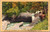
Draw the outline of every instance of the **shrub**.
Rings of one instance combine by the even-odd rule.
[[[14,14],[17,16],[18,16],[20,11],[19,11],[18,7],[14,8],[10,8],[9,10],[7,10],[5,14],[9,15],[7,16],[10,17]]]
[[[46,19],[44,20],[42,21],[44,22],[40,22],[33,27],[32,30],[48,30],[48,20]]]
[[[8,9],[12,8],[12,3],[8,2],[3,2],[2,5],[2,13],[4,14]]]
[[[25,12],[31,8],[29,6],[25,6],[27,7],[21,9],[21,12]]]

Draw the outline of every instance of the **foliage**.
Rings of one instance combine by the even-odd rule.
[[[12,3],[8,2],[3,2],[2,5],[2,13],[4,14],[8,9],[12,8]]]
[[[41,22],[40,22],[34,26],[31,30],[48,30],[48,20],[46,19],[44,20]]]
[[[14,13],[17,17],[19,13],[20,12],[18,8],[18,7],[14,8],[10,8],[9,10],[7,10],[5,14],[9,15],[9,17],[11,17]]]
[[[21,9],[21,12],[25,12],[29,10],[31,8],[28,6],[26,7]]]
[[[15,14],[17,14],[22,13],[20,12],[25,12],[30,11],[28,12],[33,13],[34,11],[34,13],[39,10],[42,10],[44,5],[46,8],[45,9],[49,8],[47,6],[48,3],[46,2],[3,2],[2,5],[2,13],[6,15],[8,12],[10,16],[11,15],[14,13]],[[18,10],[19,12],[19,13],[17,12]],[[14,8],[17,7],[19,8]]]
[[[18,4],[18,8],[20,9],[24,8],[24,4],[23,6],[19,1]]]

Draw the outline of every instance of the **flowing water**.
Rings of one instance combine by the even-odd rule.
[[[17,23],[11,23],[12,24],[10,24],[7,26],[7,30],[11,29],[9,27],[15,26],[13,25]],[[30,23],[31,22],[24,22],[22,26],[28,26]],[[19,29],[21,27],[20,25]],[[16,22],[18,23],[20,22]]]

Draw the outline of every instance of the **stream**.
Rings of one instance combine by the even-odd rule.
[[[17,23],[11,23],[7,26],[7,27],[6,31],[7,30],[11,29],[9,27],[15,26],[13,25]],[[31,22],[24,22],[22,26],[28,26],[30,23]],[[21,27],[20,25],[19,29]],[[18,23],[20,22],[16,22]]]

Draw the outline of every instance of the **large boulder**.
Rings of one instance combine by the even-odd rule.
[[[23,12],[21,13],[20,13],[18,17],[21,16],[27,17],[31,17],[32,15],[32,13],[27,12]]]

